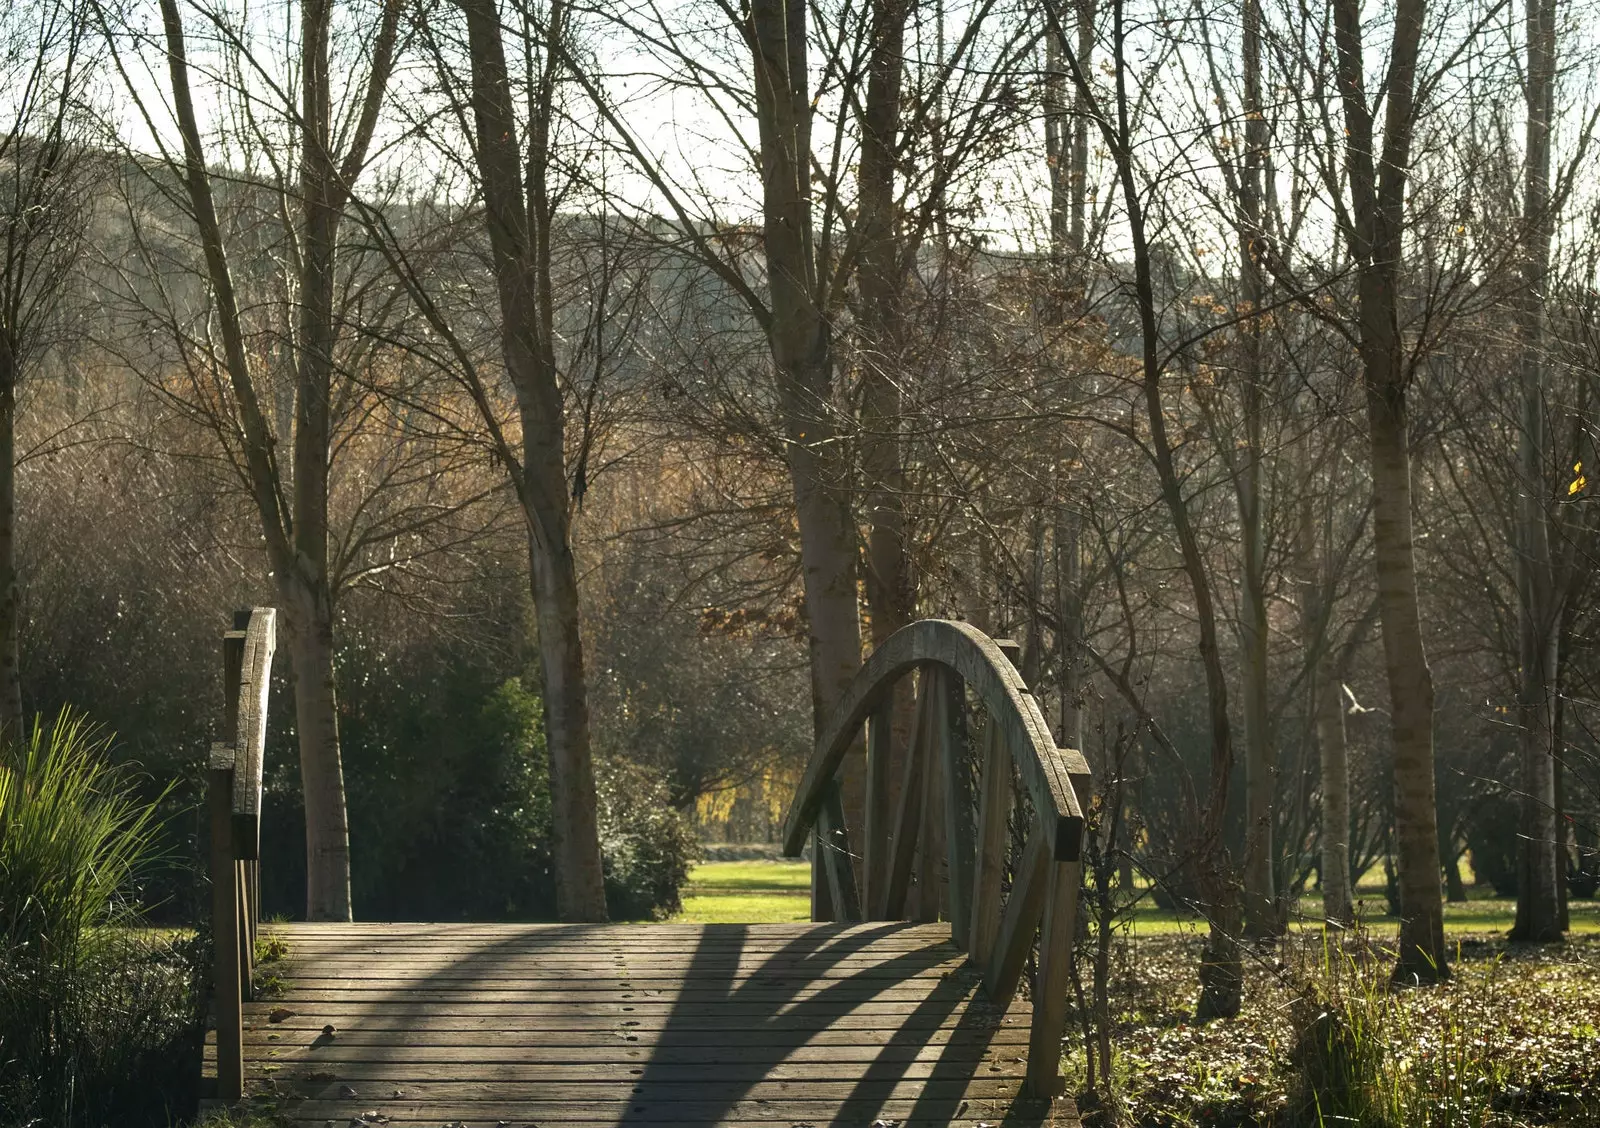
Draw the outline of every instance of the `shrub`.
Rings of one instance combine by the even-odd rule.
[[[125,778],[105,761],[109,740],[67,712],[47,730],[38,722],[24,740],[0,750],[0,1123],[69,1126],[162,1124],[193,1101],[200,1028],[194,952],[168,935],[141,930],[127,900],[141,869],[151,861],[155,807],[131,798]]]
[[[699,850],[688,819],[670,804],[666,786],[658,776],[641,765],[610,758],[597,761],[597,781],[600,803],[600,828],[608,910],[612,919],[661,919],[682,910],[681,892]]]
[[[341,740],[348,788],[354,910],[358,919],[553,920],[556,911],[549,778],[541,699],[519,679],[496,676],[491,658],[453,652],[445,645],[418,645],[391,655],[355,642],[342,653]],[[618,919],[658,918],[676,911],[696,846],[684,819],[671,807],[658,776],[647,766],[600,757],[597,762],[599,815],[609,911]],[[263,835],[268,912],[295,912],[301,903],[303,882],[298,782],[289,745],[281,736],[269,752],[270,790]],[[280,717],[293,716],[287,700],[279,710]]]

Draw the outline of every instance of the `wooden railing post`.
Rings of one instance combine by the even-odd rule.
[[[849,837],[844,816],[839,783],[835,781],[820,810],[817,827],[817,846],[822,856],[830,903],[836,920],[858,921],[863,918],[856,884],[854,864],[850,854]]]
[[[971,916],[970,912],[974,865],[973,784],[967,744],[965,683],[959,674],[945,670],[942,721],[938,747],[944,799],[943,815],[947,873],[946,900],[953,941],[964,949],[969,941]]]
[[[275,614],[271,608],[235,612],[234,628],[223,635],[223,734],[229,739],[212,744],[207,771],[207,800],[210,835],[210,864],[218,1098],[238,1102],[243,1097],[242,1002],[254,996],[255,947],[259,914],[259,810],[265,735],[265,710],[275,638]]]
[[[870,918],[875,918],[883,898],[889,870],[889,848],[894,816],[892,769],[895,694],[891,692],[881,706],[868,719],[866,804],[862,846],[862,904]]]
[[[1037,1096],[1053,1096],[1060,1091],[1059,1063],[1064,1036],[1073,947],[1078,925],[1077,913],[1081,876],[1082,823],[1076,825],[1077,840],[1059,841],[1061,835],[1075,833],[1071,828],[1057,828],[1056,852],[1039,939],[1040,956],[1033,1008],[1027,1076],[1029,1089]],[[1069,778],[1080,808],[1086,810],[1090,802],[1092,783],[1087,771],[1074,771]]]
[[[242,1027],[242,1001],[246,992],[247,962],[242,949],[239,868],[233,847],[233,807],[235,752],[232,740],[213,745],[208,768],[208,802],[210,829],[210,871],[212,890],[212,926],[214,950],[214,1005],[216,1014],[218,1098],[228,1101],[239,1101],[243,1094]],[[223,732],[231,738],[236,730],[246,630],[235,615],[235,629],[223,635]]]
[[[882,920],[901,919],[904,913],[921,825],[924,765],[924,748],[931,725],[930,671],[923,671],[913,714],[911,739],[907,747],[892,833],[882,901],[875,909],[876,918]]]
[[[243,992],[238,927],[236,866],[231,852],[231,805],[233,774],[231,749],[221,745],[213,747],[208,772],[208,802],[211,843],[212,926],[214,947],[214,999],[216,1034],[218,1097],[228,1102],[242,1099],[242,1004]]]
[[[1013,804],[1012,754],[999,730],[999,726],[991,721],[984,727],[976,853],[973,872],[968,947],[970,959],[980,968],[987,967],[999,928],[1006,849],[1008,844],[1008,816]],[[1016,641],[996,640],[997,645],[1015,667],[1018,662],[1020,648]]]

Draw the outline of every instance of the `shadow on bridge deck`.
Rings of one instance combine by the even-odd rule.
[[[1029,1015],[1025,1002],[1003,1013],[985,1002],[943,926],[888,923],[859,925],[279,925],[290,949],[280,998],[246,1005],[246,1071],[252,1102],[293,1123],[498,1126],[707,1125],[905,1126],[1075,1124],[1070,1103],[1021,1099]]]

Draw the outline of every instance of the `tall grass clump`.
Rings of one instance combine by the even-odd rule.
[[[1292,1122],[1318,1128],[1480,1128],[1491,1120],[1493,1099],[1505,1081],[1504,1068],[1484,1055],[1482,1033],[1473,1029],[1457,1004],[1457,991],[1469,990],[1480,994],[1494,990],[1494,969],[1479,983],[1396,989],[1387,974],[1393,954],[1381,952],[1360,928],[1350,933],[1325,931],[1319,949],[1301,953],[1295,972],[1297,990],[1291,1013],[1297,1038],[1291,1055],[1297,1079],[1291,1102]]]
[[[65,711],[48,727],[37,721],[25,737],[0,746],[0,1125],[71,1128],[165,1123],[187,1103],[183,1079],[199,1029],[194,969],[199,965],[170,935],[142,929],[131,896],[141,871],[152,861],[156,825],[153,805],[135,798],[123,773],[107,762],[109,739],[78,716]]]

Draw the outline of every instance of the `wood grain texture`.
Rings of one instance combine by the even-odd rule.
[[[234,755],[234,771],[232,800],[234,851],[237,859],[250,860],[259,857],[259,828],[270,673],[276,646],[276,611],[270,607],[257,607],[249,613],[248,626],[244,632],[236,704],[230,702]]]
[[[275,925],[290,954],[271,969],[284,985],[277,997],[244,1004],[244,1082],[249,1103],[297,1125],[346,1125],[367,1113],[397,1125],[726,1125],[968,1125],[1076,1125],[1070,1101],[1040,1101],[1024,1095],[1031,1013],[1026,1002],[994,1007],[944,926],[882,923],[797,925]],[[205,1049],[206,1073],[215,1076],[215,1037]]]

